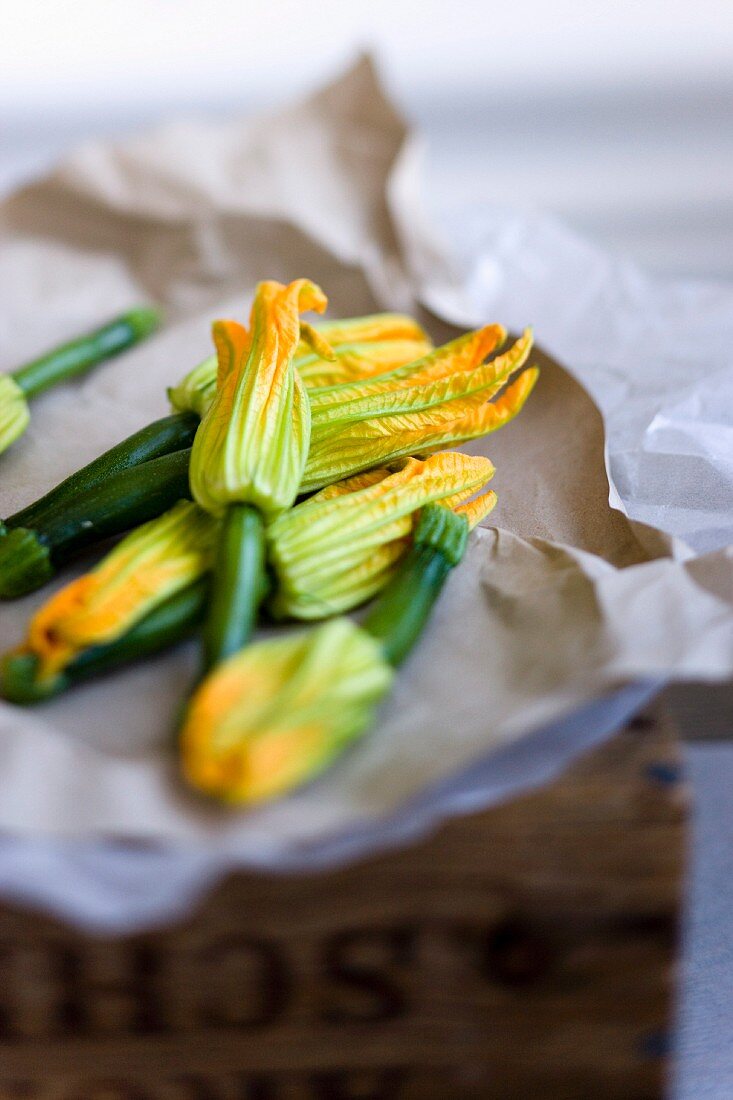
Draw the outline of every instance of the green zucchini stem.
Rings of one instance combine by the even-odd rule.
[[[265,553],[264,522],[258,509],[246,504],[233,504],[227,509],[222,521],[214,566],[210,609],[204,630],[203,649],[204,670],[208,671],[220,662],[243,647],[250,638],[255,626],[258,611],[265,594]]]
[[[413,538],[413,544],[401,562],[395,575],[376,600],[363,623],[363,628],[380,642],[385,658],[395,666],[401,664],[411,651],[421,634],[448,575],[462,558],[467,544],[468,528],[466,518],[437,503],[424,507]]]
[[[151,307],[139,307],[126,313],[95,330],[54,349],[12,372],[12,376],[27,398],[33,397],[65,379],[84,373],[99,363],[118,354],[142,340],[159,326],[161,319],[159,311]]]
[[[430,547],[412,546],[404,557],[397,573],[378,598],[363,624],[364,628],[381,643],[385,659],[395,666],[401,664],[411,651],[420,636],[451,567],[439,550]]]

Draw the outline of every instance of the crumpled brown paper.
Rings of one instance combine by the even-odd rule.
[[[385,818],[498,746],[507,746],[630,680],[660,677],[721,678],[733,673],[733,555],[726,551],[696,559],[659,533],[609,508],[600,413],[583,389],[559,366],[538,352],[541,381],[518,421],[467,449],[492,457],[499,502],[490,526],[474,534],[465,563],[453,574],[419,647],[403,670],[378,726],[322,778],[288,798],[255,812],[234,813],[203,805],[178,783],[170,738],[195,667],[195,649],[186,647],[85,687],[32,711],[0,703],[0,830],[12,833],[146,838],[204,844],[243,860],[268,864]],[[451,286],[452,272],[419,219],[408,130],[384,97],[366,59],[342,78],[293,109],[258,120],[175,124],[133,141],[82,148],[49,177],[10,198],[0,209],[0,370],[12,365],[141,299],[153,297],[168,308],[168,325],[159,335],[87,377],[35,400],[30,432],[0,460],[0,514],[10,514],[116,441],[166,411],[165,389],[210,351],[209,321],[216,316],[244,316],[255,280],[307,275],[325,287],[335,316],[381,309],[418,309],[433,286]],[[48,590],[0,608],[0,647],[18,642],[31,611],[48,596]],[[429,325],[440,340],[450,331],[434,317]]]

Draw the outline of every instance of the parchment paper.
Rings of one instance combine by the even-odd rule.
[[[703,556],[610,506],[602,415],[577,379],[540,352],[541,380],[519,420],[467,449],[493,458],[499,502],[490,527],[474,533],[466,561],[452,576],[422,642],[403,671],[377,727],[319,781],[264,809],[243,813],[215,810],[186,793],[176,778],[171,740],[178,708],[196,664],[191,645],[85,687],[32,711],[0,703],[0,887],[84,920],[123,926],[175,912],[232,862],[276,868],[304,868],[394,842],[441,819],[542,780],[669,678],[717,679],[733,674],[733,551],[725,545]],[[0,206],[0,369],[6,368],[143,298],[154,297],[169,309],[164,331],[88,377],[35,400],[30,432],[0,460],[0,514],[11,513],[120,438],[166,411],[165,388],[210,351],[211,318],[245,315],[255,280],[311,276],[328,292],[334,316],[377,309],[421,309],[437,339],[452,333],[446,322],[506,321],[517,327],[546,316],[541,287],[552,297],[555,274],[546,263],[509,287],[498,262],[446,251],[427,228],[417,203],[414,148],[405,125],[385,98],[366,59],[339,80],[292,110],[254,121],[185,122],[119,145],[93,145],[80,150],[51,175]],[[588,384],[592,359],[619,347],[615,406],[596,378],[609,417],[633,384],[642,392],[646,349],[610,328],[577,346],[580,373]],[[687,422],[680,402],[643,427],[639,400],[631,418],[653,454],[678,440]],[[51,590],[0,607],[0,647],[16,644],[31,612]],[[622,427],[612,429],[614,471],[633,471],[637,460]],[[109,838],[156,843],[137,860],[103,844]],[[696,486],[670,479],[664,489],[680,510],[688,507]],[[583,317],[589,301],[573,300],[565,317]],[[19,837],[25,838],[26,863],[17,860]],[[64,886],[48,867],[67,871]]]

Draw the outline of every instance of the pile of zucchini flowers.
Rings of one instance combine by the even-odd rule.
[[[317,776],[369,727],[400,666],[418,639],[447,577],[465,553],[470,530],[494,508],[497,494],[485,488],[495,470],[490,460],[447,449],[497,430],[519,413],[539,372],[527,364],[533,342],[529,331],[510,344],[501,325],[489,325],[436,348],[412,318],[394,313],[309,325],[300,315],[326,311],[327,299],[319,287],[304,278],[286,285],[270,280],[257,285],[248,325],[226,320],[213,323],[215,353],[168,392],[173,412],[126,440],[0,525],[0,599],[16,598],[43,585],[73,556],[112,536],[125,535],[91,570],[59,590],[32,617],[23,643],[1,659],[0,690],[5,699],[24,704],[40,702],[98,674],[162,650],[195,633],[201,639],[201,674],[187,702],[178,739],[181,774],[198,791],[235,806],[270,800]],[[272,629],[264,640],[250,641],[261,620],[306,623],[297,630]],[[345,614],[367,604],[358,624]]]

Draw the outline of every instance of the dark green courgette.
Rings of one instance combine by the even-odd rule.
[[[91,486],[87,492],[76,495],[72,501],[61,500],[45,510],[32,527],[0,525],[0,598],[15,598],[34,590],[46,582],[60,566],[81,550],[128,530],[160,515],[180,499],[190,497],[188,477],[189,450],[180,450],[127,469]]]
[[[65,507],[75,508],[79,498],[97,485],[126,470],[156,458],[190,447],[200,420],[194,413],[176,413],[153,422],[104,453],[87,465],[71,475],[38,500],[5,520],[5,526],[10,529],[18,527],[32,527],[42,522],[45,515]]]

